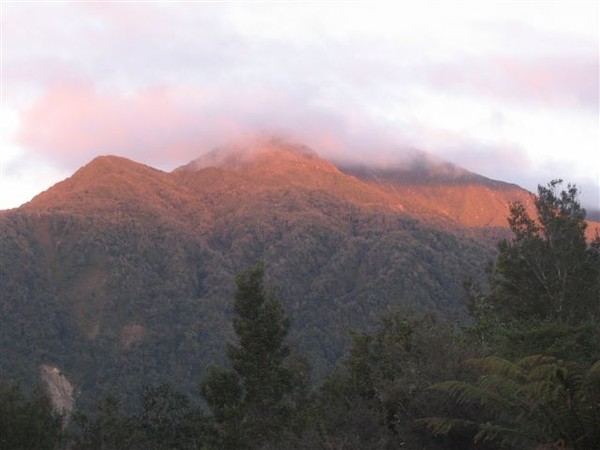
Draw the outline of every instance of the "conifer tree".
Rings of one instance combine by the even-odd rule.
[[[220,448],[255,448],[266,442],[275,441],[290,421],[291,407],[287,398],[293,389],[291,370],[284,365],[291,349],[284,343],[290,323],[274,293],[263,286],[264,266],[259,264],[247,272],[237,276],[234,302],[235,316],[233,324],[238,338],[238,344],[228,343],[227,353],[233,367],[232,371],[216,367],[209,368],[207,376],[201,385],[201,392],[212,412],[215,424],[214,435],[216,445]]]

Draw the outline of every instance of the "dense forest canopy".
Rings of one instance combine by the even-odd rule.
[[[320,382],[310,385],[310,366],[291,339],[290,319],[276,291],[265,282],[269,267],[261,264],[239,273],[232,298],[232,333],[223,343],[228,359],[208,369],[192,394],[181,392],[170,384],[148,385],[141,391],[135,388],[137,398],[129,408],[107,388],[93,409],[74,412],[68,420],[56,412],[42,389],[32,391],[4,382],[0,391],[1,442],[10,448],[133,449],[281,449],[513,449],[593,449],[600,439],[600,237],[588,242],[585,237],[585,210],[579,206],[577,189],[570,185],[562,191],[560,180],[538,189],[535,217],[518,203],[511,206],[509,220],[512,236],[499,243],[497,256],[488,269],[488,281],[468,280],[466,300],[471,320],[455,322],[436,313],[401,309],[384,314],[374,331],[351,332],[350,350]]]

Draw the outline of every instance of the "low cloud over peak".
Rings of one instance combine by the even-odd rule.
[[[597,5],[577,2],[512,6],[501,2],[486,6],[470,1],[461,8],[440,2],[434,15],[426,8],[385,5],[259,5],[187,3],[163,4],[94,3],[47,5],[7,5],[4,10],[3,76],[5,97],[2,114],[15,119],[2,129],[0,144],[5,151],[4,176],[12,186],[27,172],[50,166],[64,176],[99,154],[116,153],[169,171],[215,148],[262,131],[291,138],[315,149],[326,158],[387,163],[402,160],[414,147],[493,178],[503,178],[534,190],[531,179],[544,183],[548,175],[600,184],[597,123],[598,99]],[[554,175],[550,167],[571,171]]]

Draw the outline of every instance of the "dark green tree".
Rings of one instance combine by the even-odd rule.
[[[496,312],[504,319],[520,316],[571,324],[578,324],[600,315],[600,262],[599,239],[589,245],[585,237],[586,223],[585,219],[586,213],[578,201],[579,190],[570,183],[565,190],[559,190],[563,180],[553,180],[546,187],[538,186],[538,194],[534,197],[537,217],[532,217],[522,203],[511,205],[509,223],[513,236],[511,240],[504,240],[499,245],[499,255],[496,264],[493,291],[490,299]]]
[[[170,384],[162,384],[157,386],[148,386],[144,388],[140,400],[140,409],[132,414],[126,414],[119,399],[113,395],[107,395],[96,407],[96,412],[92,416],[80,411],[75,414],[72,441],[69,446],[74,450],[116,450],[120,449],[137,450],[196,450],[202,448],[202,438],[205,433],[205,419],[199,406],[194,406],[188,396],[177,391]]]
[[[142,412],[135,419],[135,425],[141,435],[137,448],[148,450],[193,450],[201,448],[201,438],[205,430],[205,418],[198,407],[192,405],[188,396],[175,390],[170,384],[162,384],[158,386],[148,386],[144,388],[141,399]]]
[[[12,385],[1,383],[0,388],[0,448],[15,450],[52,450],[60,448],[65,438],[62,417],[54,411],[50,400],[44,391],[39,387],[30,395],[25,394],[18,385]]]
[[[234,370],[211,367],[201,385],[201,392],[213,414],[214,424],[214,444],[220,448],[256,448],[266,442],[274,442],[289,425],[291,416],[290,396],[293,390],[292,373],[285,363],[291,351],[285,341],[290,323],[274,293],[264,287],[264,266],[259,264],[247,272],[237,276],[234,303],[235,316],[233,326],[238,338],[238,344],[228,344],[227,353]]]
[[[431,384],[452,377],[457,377],[462,370],[462,361],[472,354],[463,344],[457,331],[451,324],[439,322],[433,315],[417,316],[411,313],[395,312],[383,317],[379,328],[371,333],[353,333],[353,340],[348,356],[327,378],[316,394],[312,416],[301,442],[289,447],[318,449],[341,448],[352,450],[381,450],[393,448],[401,448],[414,450],[446,448],[437,440],[413,427],[414,419],[447,410],[442,402],[447,403],[442,396],[428,389]],[[465,448],[460,440],[454,439],[449,448]]]
[[[75,433],[71,448],[75,450],[123,450],[136,449],[138,443],[142,437],[133,417],[125,415],[122,410],[121,401],[113,395],[107,395],[97,405],[96,415],[91,416],[82,412],[74,413],[73,420]]]
[[[435,433],[445,435],[461,432],[471,436],[476,445],[488,445],[492,448],[558,448],[581,449],[595,448],[600,438],[598,399],[600,295],[600,239],[597,234],[592,243],[586,240],[585,210],[579,204],[577,187],[570,185],[560,191],[562,180],[553,180],[546,187],[540,186],[534,200],[536,211],[533,217],[522,203],[511,204],[509,223],[513,239],[500,241],[498,260],[490,269],[490,292],[484,293],[475,283],[470,286],[470,309],[476,320],[471,330],[494,356],[470,360],[468,364],[481,374],[475,382],[464,378],[458,381],[447,381],[434,385],[435,390],[446,392],[457,401],[457,409],[447,417],[428,418],[421,421]]]

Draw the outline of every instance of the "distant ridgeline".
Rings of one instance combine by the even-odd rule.
[[[509,202],[519,200],[531,206],[530,194],[514,185],[491,180],[438,162],[400,166],[392,170],[361,166],[337,166],[302,147],[271,139],[242,148],[220,150],[169,174],[119,157],[100,157],[20,208],[0,212],[0,266],[2,318],[0,373],[5,380],[38,381],[41,365],[58,368],[74,387],[78,406],[84,408],[102,392],[116,392],[127,401],[138,395],[140,385],[167,381],[188,392],[195,391],[208,363],[225,364],[225,343],[234,337],[231,324],[234,275],[263,260],[267,283],[274,286],[291,321],[290,342],[309,358],[315,379],[319,379],[346,353],[349,330],[372,330],[382,314],[403,307],[419,312],[432,311],[446,317],[465,318],[463,282],[467,277],[482,278],[485,262],[494,257],[496,238],[505,234]]]

